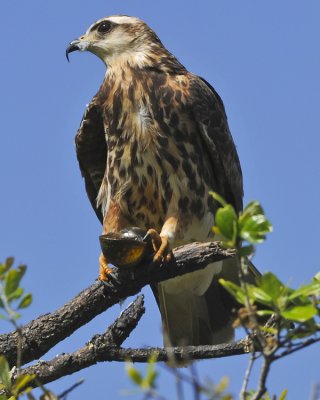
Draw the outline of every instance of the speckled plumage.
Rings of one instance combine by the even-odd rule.
[[[218,192],[240,212],[242,208],[242,176],[239,160],[229,128],[223,104],[217,93],[206,81],[187,71],[173,55],[164,47],[155,33],[142,20],[124,16],[113,16],[97,22],[79,40],[89,44],[87,49],[100,57],[108,66],[104,82],[86,110],[76,138],[77,155],[89,198],[98,217],[103,224],[103,232],[117,231],[129,226],[136,226],[146,229],[153,228],[168,238],[173,247],[193,240],[204,241],[212,236],[211,230],[216,205],[209,194],[210,189]],[[230,309],[217,321],[212,321],[209,303],[205,296],[216,287],[214,276],[222,267],[216,265],[201,272],[161,285],[157,288],[167,344],[206,344],[230,339]],[[191,310],[190,323],[179,322],[178,334],[172,333],[174,327],[173,317],[184,304]],[[224,338],[212,339],[211,332],[227,328]],[[105,20],[109,32],[101,34],[99,28]],[[170,296],[175,295],[175,289],[178,296],[171,298],[173,310],[169,312],[167,303]],[[219,297],[219,289],[215,289],[214,296]],[[183,334],[190,324],[191,332]],[[205,312],[199,312],[199,308],[207,307]],[[175,300],[178,308],[174,308]],[[222,302],[218,299],[216,305]]]
[[[183,231],[187,228],[186,224],[196,215],[200,219],[214,211],[212,199],[207,191],[216,190],[240,210],[242,205],[242,183],[239,163],[232,139],[230,135],[223,107],[217,95],[199,78],[188,72],[182,67],[176,72],[171,74],[160,69],[136,69],[126,65],[106,77],[105,81],[89,107],[82,124],[100,124],[92,121],[101,120],[99,130],[103,123],[107,150],[101,141],[103,130],[97,136],[97,152],[91,148],[87,154],[93,155],[101,160],[101,169],[96,187],[100,187],[101,176],[105,172],[97,203],[107,215],[107,200],[118,204],[124,217],[132,224],[146,229],[153,227],[160,231],[170,207],[174,207],[184,220]],[[76,138],[77,150],[80,163],[84,163],[81,142],[86,131],[81,127]],[[161,55],[162,63],[165,63],[165,55]],[[207,146],[212,144],[216,147],[212,150]],[[95,192],[92,201],[96,200],[97,194]]]

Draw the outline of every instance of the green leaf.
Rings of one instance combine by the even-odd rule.
[[[320,281],[313,281],[312,283],[301,287],[298,289],[293,291],[288,297],[289,300],[292,300],[298,298],[296,297],[305,296],[309,296],[313,295],[318,296],[320,295]]]
[[[9,295],[8,296],[8,300],[10,303],[10,301],[18,299],[23,295],[24,289],[20,287],[19,286],[16,290]]]
[[[146,389],[152,388],[156,388],[155,382],[158,375],[157,371],[155,369],[156,361],[158,357],[158,353],[154,352],[148,360],[147,367],[147,373],[142,383],[142,387]]]
[[[227,389],[229,385],[229,378],[225,376],[221,378],[220,382],[216,385],[215,389],[215,393],[220,395],[227,390]]]
[[[264,211],[259,202],[257,201],[252,201],[247,205],[241,214],[239,218],[239,223],[242,224],[247,218],[252,216],[255,215],[264,215]]]
[[[21,319],[22,314],[21,316],[21,313],[14,312],[13,318],[17,321],[20,317]]]
[[[14,292],[18,287],[21,280],[26,270],[26,266],[20,266],[16,269],[11,270],[6,274],[5,279],[5,294],[8,296]]]
[[[25,374],[27,375],[22,375],[18,376],[13,385],[12,390],[14,393],[18,395],[21,391],[23,389],[27,389],[27,387],[26,386],[36,378],[36,376],[35,374],[31,375],[32,374]]]
[[[4,394],[0,394],[0,400],[8,400],[8,396],[7,396]],[[0,389],[1,391],[5,390],[5,388],[0,382]]]
[[[31,304],[32,300],[32,295],[33,294],[29,293],[25,295],[22,299],[18,306],[18,309],[26,308]]]
[[[296,306],[291,308],[291,309],[284,311],[281,312],[281,315],[285,318],[289,320],[301,322],[303,322],[307,321],[311,319],[317,314],[317,310],[314,306],[310,305],[305,305],[307,306]]]
[[[244,220],[243,224],[241,224],[240,229],[239,236],[250,243],[254,244],[263,242],[266,234],[272,231],[272,226],[265,216],[266,215],[261,214],[255,215],[249,217]]]
[[[1,275],[7,272],[12,266],[14,262],[14,258],[12,257],[8,257],[5,262],[5,264],[0,263],[0,275]]]
[[[222,278],[220,278],[219,281],[220,284],[242,305],[246,305],[246,295],[242,288],[239,286],[230,281],[227,281]]]
[[[155,370],[151,370],[153,371],[148,371],[148,372],[143,380],[141,384],[141,386],[145,389],[155,388],[156,387],[155,382],[158,375],[157,371]]]
[[[259,280],[259,287],[265,292],[274,300],[276,301],[283,294],[285,286],[284,285],[277,277],[277,276],[270,272],[266,272],[268,273],[263,274]]]
[[[133,367],[132,363],[127,363],[126,366],[127,373],[132,382],[140,386],[142,385],[143,379],[140,373],[137,369]]]
[[[253,285],[247,284],[248,289],[251,296],[255,302],[258,302],[270,307],[274,305],[273,299],[265,291],[260,288]]]
[[[274,335],[276,335],[278,333],[278,329],[274,328],[275,327],[260,326],[259,329],[265,333],[268,333]]]
[[[320,281],[320,272],[318,272],[314,277],[313,279],[317,281]]]
[[[274,312],[270,310],[257,310],[256,313],[257,315],[262,317],[266,316],[270,316],[274,314]]]
[[[12,266],[14,262],[14,257],[8,257],[5,262],[6,270],[9,270]]]
[[[159,354],[157,351],[154,351],[149,358],[147,362],[147,368],[151,367],[152,368],[153,368],[158,358]]]
[[[222,196],[221,196],[217,193],[213,191],[210,191],[209,194],[212,195],[212,196],[217,202],[223,206],[223,207],[227,205],[227,203],[223,198]]]
[[[2,354],[0,357],[0,380],[7,390],[10,391],[11,389],[11,378],[10,374],[9,365],[6,359]]]
[[[235,243],[237,234],[237,215],[232,205],[227,205],[218,209],[215,216],[215,223],[223,237]]]
[[[281,394],[279,398],[279,400],[286,400],[288,391],[287,389],[284,389]]]

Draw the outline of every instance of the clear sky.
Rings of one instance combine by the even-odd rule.
[[[56,309],[92,282],[97,277],[100,226],[86,197],[75,154],[73,140],[85,107],[97,90],[104,76],[105,68],[99,59],[90,54],[72,53],[70,65],[65,58],[65,48],[69,42],[83,33],[91,23],[104,16],[121,13],[141,17],[154,29],[168,49],[191,71],[202,76],[214,86],[224,101],[232,131],[242,164],[245,184],[245,200],[260,199],[274,226],[274,231],[265,245],[258,249],[255,262],[262,271],[273,270],[286,282],[296,285],[307,281],[320,269],[318,251],[320,180],[319,158],[320,28],[320,4],[318,0],[299,1],[207,0],[160,0],[84,1],[2,0],[0,16],[1,55],[0,74],[0,112],[1,120],[0,143],[0,181],[1,187],[0,210],[0,260],[12,255],[30,267],[23,285],[34,294],[34,305],[24,314],[24,322],[39,315]],[[290,399],[307,399],[314,382],[319,381],[319,347],[314,347],[275,364],[269,382],[270,393],[278,393],[287,386]],[[114,399],[123,398],[119,390],[132,387],[124,374],[124,364],[105,364],[90,368],[49,386],[58,393],[83,376],[86,381],[71,398],[86,399],[94,397]],[[161,345],[160,320],[150,289],[145,288],[147,312],[125,346]],[[231,376],[231,391],[238,394],[248,357],[234,357],[224,360],[215,360],[198,363],[200,373],[217,381],[223,376]],[[48,359],[61,352],[73,351],[107,326],[120,313],[120,305],[100,316],[42,358]],[[173,399],[173,380],[160,368],[163,392]]]

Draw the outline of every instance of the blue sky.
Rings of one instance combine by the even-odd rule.
[[[1,52],[0,77],[0,113],[2,122],[0,136],[0,181],[2,193],[0,203],[0,260],[10,255],[29,266],[24,286],[35,295],[33,306],[24,314],[24,322],[39,315],[56,309],[92,282],[97,277],[100,227],[87,199],[75,156],[73,140],[86,105],[98,89],[105,72],[103,63],[91,54],[72,54],[70,65],[65,58],[65,48],[70,41],[83,33],[91,23],[104,16],[121,13],[141,17],[154,29],[168,49],[191,71],[202,76],[212,84],[223,98],[243,169],[245,185],[245,201],[259,198],[274,226],[274,231],[265,245],[258,249],[255,263],[262,271],[273,270],[284,281],[296,285],[308,281],[320,268],[317,254],[319,217],[318,202],[320,197],[319,140],[320,3],[316,0],[304,2],[291,0],[261,2],[245,0],[237,1],[200,0],[196,1],[166,0],[155,2],[143,0],[103,1],[79,1],[2,0],[0,19]],[[314,347],[275,364],[269,382],[270,393],[278,393],[287,386],[290,400],[308,398],[313,383],[320,380],[318,371],[319,347]],[[123,364],[99,364],[49,386],[58,393],[83,376],[86,381],[72,398],[85,399],[93,397],[123,398],[119,389],[130,388]],[[126,346],[161,345],[160,318],[150,291],[145,288],[147,312]],[[217,381],[223,376],[231,376],[230,389],[238,393],[247,362],[246,356],[198,363],[200,373]],[[44,357],[48,359],[61,352],[73,351],[107,326],[121,311],[116,305],[112,310],[98,317]],[[160,368],[163,393],[174,399],[173,379]]]

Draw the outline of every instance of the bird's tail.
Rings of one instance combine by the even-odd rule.
[[[174,346],[205,345],[210,345],[228,342],[234,339],[234,330],[232,326],[235,315],[235,309],[239,306],[236,302],[225,290],[219,283],[217,279],[222,278],[239,284],[237,259],[229,259],[221,262],[212,264],[208,266],[203,270],[194,272],[162,283],[158,285],[159,305],[161,313],[163,325],[164,345],[168,347]],[[249,282],[254,282],[260,274],[253,265],[249,265]]]

